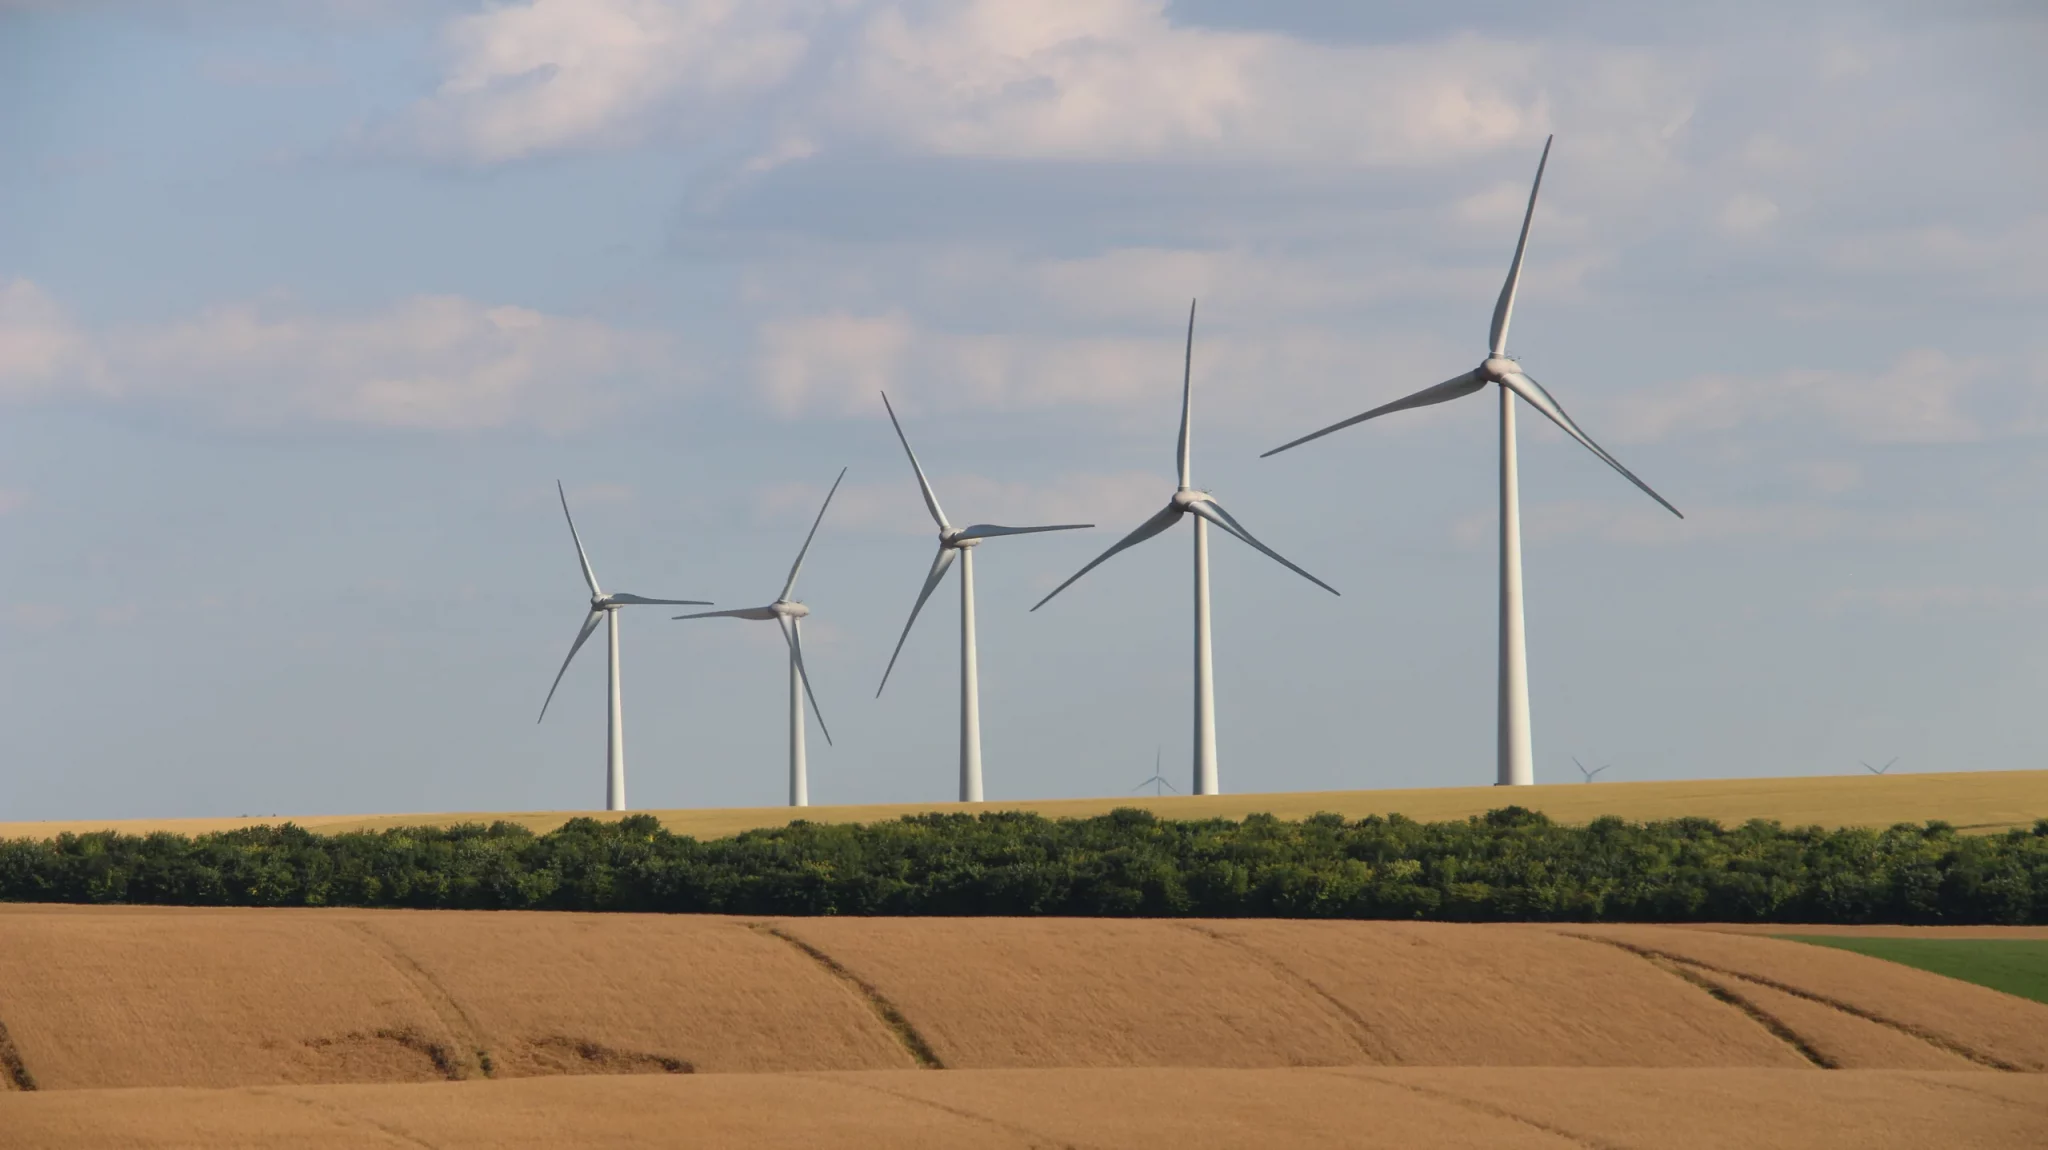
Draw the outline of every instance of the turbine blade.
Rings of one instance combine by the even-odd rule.
[[[602,610],[592,609],[588,614],[563,663],[560,668],[541,709],[537,722],[542,721],[554,694],[568,667],[575,656],[596,628],[604,613]]]
[[[1340,595],[1335,589],[1256,539],[1240,522],[1218,503],[1211,500],[1189,504],[1189,510],[1212,523],[1311,582],[1334,595]]]
[[[843,479],[847,469],[843,467],[831,488],[794,563],[778,600],[786,600],[793,591],[801,566],[825,512],[832,498]]]
[[[725,617],[758,620],[776,617],[773,611],[767,608],[749,608],[747,609],[732,609],[682,615],[671,617],[675,620],[686,620]]]
[[[1192,468],[1188,459],[1188,443],[1194,431],[1194,302],[1188,300],[1188,354],[1180,367],[1180,446],[1174,450],[1174,462],[1180,466],[1180,486],[1184,492],[1194,484],[1188,477]]]
[[[1529,403],[1572,437],[1675,516],[1684,519],[1682,513],[1581,431],[1552,396],[1539,384],[1525,373],[1516,370],[1503,377],[1501,383]]]
[[[781,625],[806,696],[809,700],[812,714],[830,746],[833,741],[815,698],[803,658],[800,635],[800,620],[778,616],[778,624]]]
[[[879,698],[910,631],[921,610],[952,564],[957,553],[956,549],[942,546],[939,551],[918,596],[876,692],[876,697]]]
[[[1489,346],[1493,356],[1505,355],[1505,343],[1516,295],[1536,200],[1554,136],[1547,138],[1530,194],[1511,267],[1497,302],[1491,325]]]
[[[1176,522],[1184,511],[1179,504],[1169,503],[1163,510],[1156,514],[1066,580],[1031,608],[1033,612],[1086,574],[1116,554],[1161,533]]]
[[[578,554],[581,567],[592,596],[596,597],[602,594],[575,527],[566,502],[566,494],[561,483],[558,479],[558,493]]]
[[[1887,762],[1882,770],[1887,771],[1900,760],[1895,756],[1893,759]]]
[[[892,423],[913,467],[925,502],[931,515],[942,531],[951,529],[930,484],[907,440],[884,391],[882,397]]]
[[[630,605],[710,605],[710,601],[682,600],[650,598],[626,593],[614,593],[608,598],[615,603]]]
[[[1177,448],[1177,466],[1180,489],[1186,489],[1191,486],[1191,360],[1196,301],[1191,301],[1184,365],[1183,410]]]
[[[1486,379],[1481,370],[1475,369],[1461,375],[1291,441],[1262,454],[1261,458],[1271,456],[1353,425],[1393,412],[1440,403],[1466,395],[1484,386]]]
[[[1050,526],[1015,527],[985,524],[974,524],[960,531],[954,538],[963,540],[1092,528],[1095,524],[1054,525]]]

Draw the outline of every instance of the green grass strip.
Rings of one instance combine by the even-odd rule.
[[[2010,994],[2048,1003],[2048,939],[1969,939],[1965,938],[1786,935],[1791,940],[1843,949],[1989,987]]]

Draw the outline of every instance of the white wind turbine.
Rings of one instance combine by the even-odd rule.
[[[1131,789],[1135,791],[1147,785],[1155,785],[1155,796],[1163,795],[1163,789],[1173,789],[1178,794],[1178,790],[1162,774],[1162,751],[1155,749],[1155,771],[1153,775],[1142,781]]]
[[[791,599],[802,564],[824,514],[847,470],[843,467],[826,498],[776,600],[764,607],[698,613],[673,617],[680,620],[725,617],[761,621],[774,620],[782,630],[789,653],[789,790],[791,806],[808,806],[807,769],[805,751],[805,697],[809,697],[811,708],[829,745],[832,740],[812,693],[802,653],[800,619],[809,615],[809,609],[802,603]]]
[[[949,524],[884,392],[881,398],[913,467],[926,505],[939,530],[938,551],[875,694],[879,698],[918,614],[957,557],[961,567],[961,651],[960,802],[983,802],[973,570],[973,548],[986,538],[1081,529],[1094,524],[1018,527],[978,524],[956,529]]]
[[[558,494],[577,550],[582,571],[591,595],[588,613],[544,701],[537,723],[544,719],[547,708],[570,663],[602,619],[607,624],[609,648],[609,702],[607,792],[606,810],[625,811],[621,688],[620,681],[618,609],[626,605],[709,605],[709,601],[656,599],[620,592],[607,594],[601,591],[570,515],[562,485],[558,480]]]
[[[1500,386],[1500,580],[1497,739],[1498,785],[1528,785],[1534,783],[1524,619],[1514,399],[1517,395],[1677,517],[1682,514],[1579,429],[1554,398],[1506,353],[1506,340],[1537,196],[1551,143],[1547,140],[1528,202],[1513,261],[1492,316],[1488,357],[1476,369],[1302,437],[1263,454],[1268,457],[1349,426],[1393,412],[1435,404],[1468,395],[1492,383]]]
[[[1216,751],[1207,528],[1213,524],[1334,595],[1337,591],[1254,538],[1244,526],[1206,492],[1193,488],[1191,477],[1191,361],[1195,306],[1191,301],[1183,386],[1183,408],[1177,448],[1178,489],[1164,508],[1056,588],[1031,609],[1037,609],[1100,564],[1116,554],[1167,530],[1184,516],[1194,516],[1195,669],[1193,794],[1204,795],[1220,794]]]

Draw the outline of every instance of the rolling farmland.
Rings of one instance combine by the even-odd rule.
[[[784,1146],[1486,1146],[1728,1147],[1764,1144],[2031,1147],[2048,1126],[2048,1005],[1871,956],[1772,936],[1781,934],[2038,940],[2048,927],[1745,927],[1228,919],[870,918],[0,904],[0,1146],[713,1145]],[[1513,796],[1561,821],[1693,815],[1849,826],[1940,818],[1974,832],[2029,825],[2048,811],[2048,772],[1537,787]],[[1165,816],[1400,812],[1434,820],[1480,813],[1502,799],[1494,787],[1427,791],[1014,803],[1056,817],[1140,805]],[[669,828],[709,837],[785,821],[788,809],[662,812]],[[570,814],[300,819],[320,831],[506,818],[545,831]],[[873,821],[946,806],[810,808],[816,821]],[[0,825],[0,834],[41,836],[108,823]],[[111,824],[133,831],[220,829],[220,820]]]
[[[1808,1145],[1915,1145],[1945,1129],[1952,1144],[2021,1146],[2048,1124],[2048,1006],[1851,952],[1743,933],[1672,927],[1291,921],[858,919],[0,905],[0,1025],[5,1025],[0,1126],[38,1146],[310,1144],[546,1145],[583,1137],[632,1146],[682,1131],[684,1145],[1244,1145],[1256,1131],[1300,1145],[1563,1145],[1562,1135],[1613,1146],[1756,1145],[1795,1125]]]

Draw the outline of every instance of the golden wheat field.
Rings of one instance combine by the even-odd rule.
[[[1287,921],[744,918],[547,913],[9,906],[0,918],[0,1147],[471,1146],[1602,1146],[2040,1146],[2048,1129],[2048,1006],[1852,953],[1749,934],[1676,927]]]
[[[1087,817],[1123,807],[1146,808],[1165,818],[1241,818],[1255,812],[1294,820],[1327,811],[1351,818],[1398,813],[1423,821],[1467,818],[1513,802],[1566,823],[1583,823],[1608,814],[1636,821],[1697,816],[1733,825],[1757,817],[1791,825],[1876,826],[1941,819],[1969,832],[1991,832],[2026,826],[2048,815],[2048,770],[2015,771],[1563,784],[1517,788],[1511,796],[1493,786],[1203,796],[1148,796],[982,803],[927,803],[807,807],[800,817],[822,823],[871,822],[930,812],[1031,811],[1050,817]],[[293,816],[289,814],[224,818],[53,821],[0,823],[0,838],[37,837],[111,829],[137,834],[160,830],[192,834],[291,820],[311,830],[338,832],[504,820],[544,832],[575,816],[614,820],[625,816],[613,813],[555,811]],[[786,824],[795,814],[787,807],[647,811],[672,831],[707,838]]]

